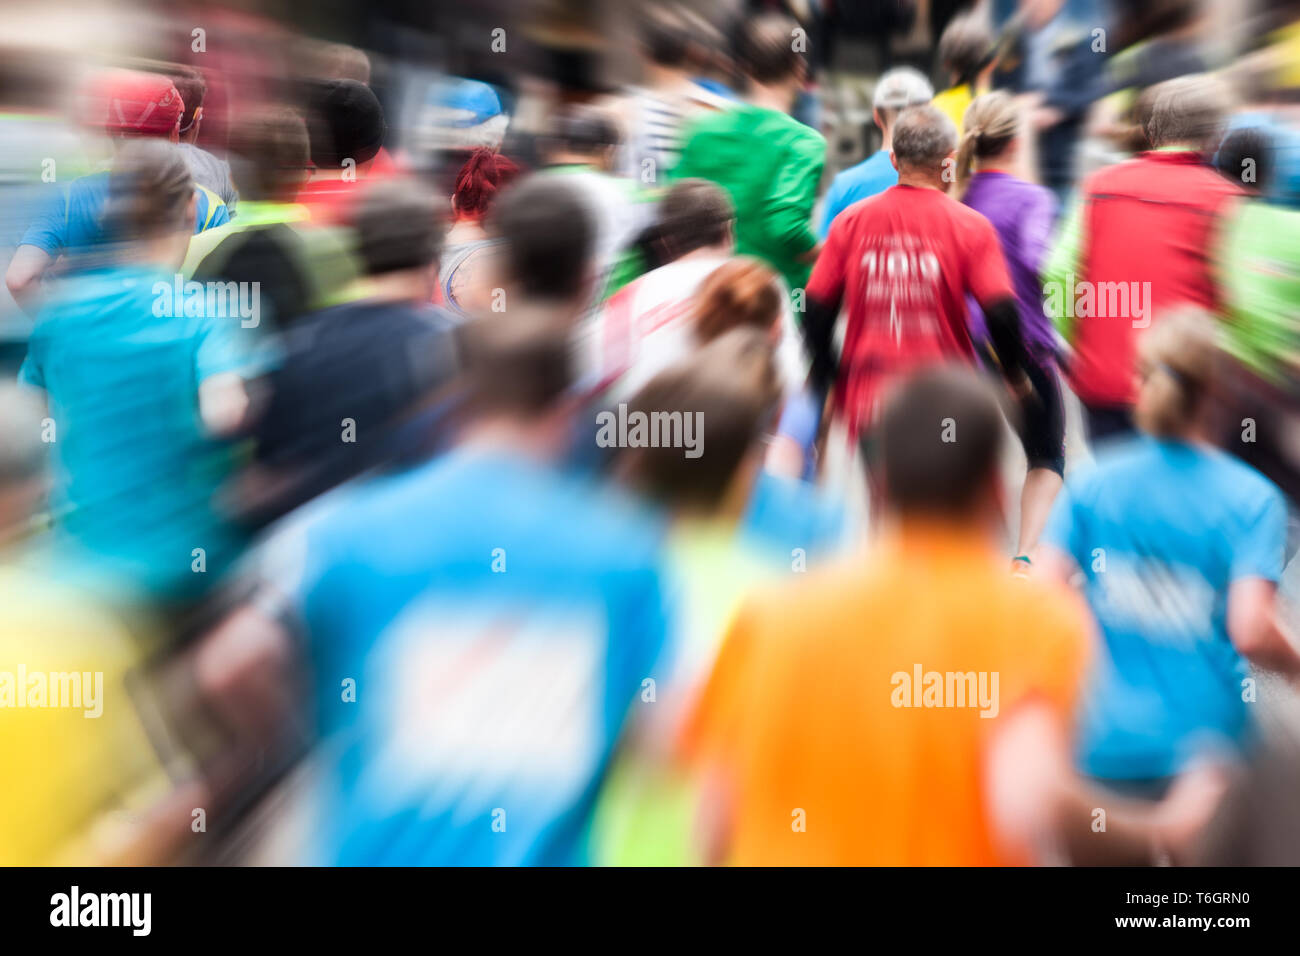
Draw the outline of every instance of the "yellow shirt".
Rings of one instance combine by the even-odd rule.
[[[935,95],[932,100],[932,104],[950,118],[956,128],[959,141],[962,134],[964,115],[974,97],[972,86],[968,83],[949,89]]]
[[[94,862],[70,844],[88,834],[108,810],[126,810],[124,795],[147,782],[157,782],[161,770],[127,690],[125,677],[138,658],[134,645],[120,623],[75,592],[50,582],[47,576],[12,565],[0,567],[0,781],[0,866]]]
[[[734,800],[729,862],[741,865],[988,865],[1006,861],[999,858],[988,826],[981,769],[986,743],[1012,708],[1032,695],[1044,698],[1068,723],[1088,652],[1088,617],[1076,595],[1013,578],[1003,560],[976,538],[914,528],[907,535],[883,542],[869,558],[750,600],[736,618],[683,741],[686,759],[721,782]]]

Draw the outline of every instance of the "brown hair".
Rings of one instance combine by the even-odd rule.
[[[696,337],[702,343],[708,343],[734,328],[749,327],[765,333],[770,331],[781,315],[783,296],[776,273],[757,259],[743,257],[730,260],[717,268],[704,279],[697,291],[693,320]]]
[[[1196,308],[1188,308],[1168,315],[1144,335],[1139,345],[1139,369],[1142,381],[1134,418],[1142,430],[1157,437],[1179,438],[1184,436],[1199,419],[1214,383],[1221,354],[1216,322],[1208,313]]]
[[[720,336],[689,358],[659,373],[628,402],[628,411],[641,411],[652,422],[665,416],[696,416],[701,425],[698,457],[688,457],[682,447],[640,447],[627,449],[620,457],[632,484],[649,497],[669,506],[692,506],[712,511],[722,504],[743,462],[771,423],[780,403],[781,390],[772,346],[758,330],[739,328]]]
[[[193,181],[183,154],[172,143],[157,139],[139,139],[127,142],[117,154],[109,179],[109,194],[104,217],[107,231],[113,238],[123,240],[147,239],[193,228],[188,219],[190,198],[194,195]]]
[[[985,160],[999,155],[1004,152],[1020,132],[1021,126],[1020,112],[1013,97],[1004,91],[999,90],[977,96],[968,106],[963,117],[963,131],[957,152],[957,173],[958,195],[963,194],[968,186],[976,159]]]

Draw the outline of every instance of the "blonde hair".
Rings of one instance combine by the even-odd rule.
[[[1015,100],[1010,94],[1000,90],[980,95],[973,99],[963,115],[963,133],[958,147],[957,160],[957,194],[964,194],[971,177],[975,159],[989,159],[1004,152],[1021,130],[1021,115]]]
[[[1135,415],[1138,426],[1147,433],[1158,437],[1183,438],[1197,422],[1216,379],[1221,355],[1218,325],[1208,313],[1196,308],[1188,308],[1168,315],[1145,335],[1139,345],[1139,368],[1142,379]]]

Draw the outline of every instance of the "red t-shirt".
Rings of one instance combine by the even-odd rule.
[[[823,303],[844,303],[848,317],[835,398],[837,411],[846,416],[851,435],[871,419],[882,386],[891,378],[932,362],[975,359],[968,324],[967,295],[985,306],[1014,293],[994,226],[980,214],[935,189],[898,185],[853,205],[835,219],[806,289],[807,297]]]

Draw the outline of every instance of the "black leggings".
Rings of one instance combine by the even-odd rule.
[[[1033,392],[1020,401],[1021,418],[1019,436],[1027,458],[1029,469],[1046,468],[1063,477],[1065,461],[1064,441],[1065,417],[1063,397],[1056,372],[1050,360],[1041,361],[1030,360],[1023,366]]]

